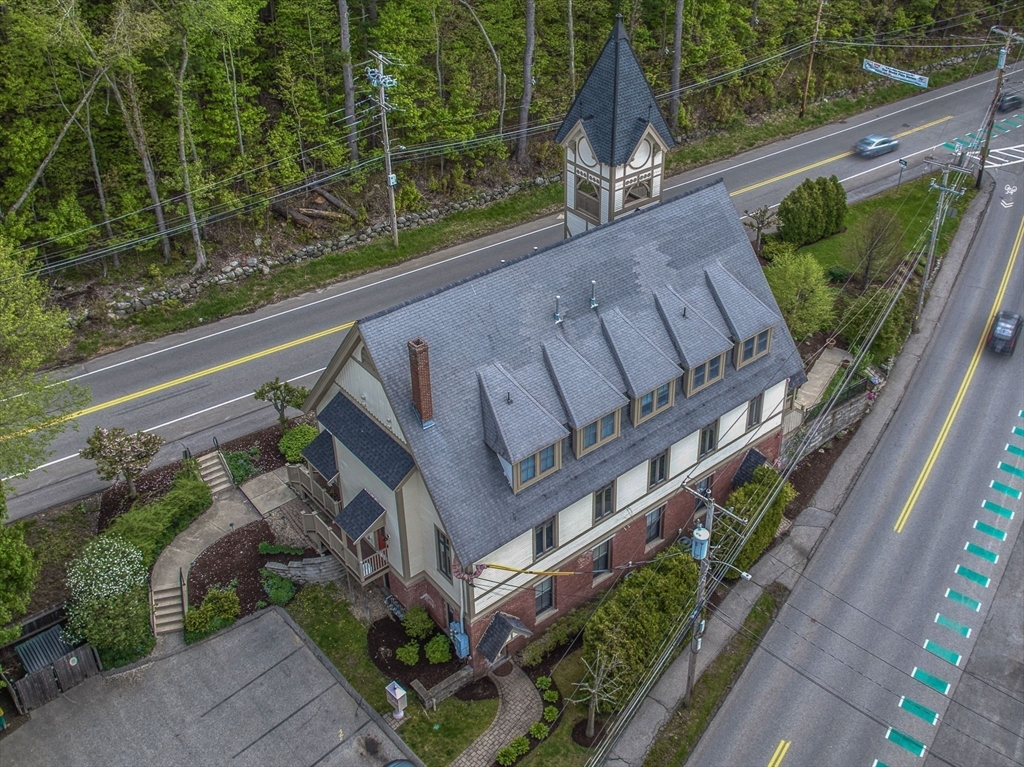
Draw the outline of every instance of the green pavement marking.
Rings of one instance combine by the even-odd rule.
[[[937,722],[938,718],[938,714],[930,709],[904,696],[901,696],[899,707],[918,717],[924,721],[934,726]]]
[[[1006,535],[1005,531],[999,529],[977,520],[974,522],[974,528],[983,533],[997,540],[1002,541],[1006,541]]]
[[[993,127],[1001,132],[1006,132],[1011,129],[1009,128],[1004,126],[997,122],[993,123]]]
[[[921,668],[915,667],[911,675],[912,677],[942,694],[947,695],[951,685],[947,682],[920,669]]]
[[[1012,432],[1016,435],[1022,437],[1024,437],[1024,429],[1023,429],[1019,427],[1013,427]]]
[[[1005,447],[1006,451],[1012,454],[1020,457],[1024,457],[1024,449],[1011,444],[1007,443]]]
[[[886,738],[918,757],[924,756],[925,748],[924,744],[901,732],[890,727],[886,734]]]
[[[1024,124],[1024,123],[1019,122],[1018,123],[1016,119],[1011,117],[1012,118],[1004,118],[1004,122],[1008,122],[1013,124],[1015,127],[1019,127]]]
[[[987,500],[983,500],[981,507],[1007,519],[1012,520],[1014,516],[1014,512],[1004,507]]]
[[[1022,495],[1021,491],[1015,489],[1009,486],[993,480],[990,483],[990,488],[995,490],[1016,500],[1020,500]]]
[[[1018,416],[1022,418],[1024,418],[1024,410],[1020,410],[1018,413]]]
[[[962,656],[954,651],[945,648],[930,640],[926,640],[923,646],[925,650],[946,661],[953,665],[958,667]]]
[[[980,602],[968,596],[954,590],[946,588],[945,596],[950,600],[968,607],[976,612],[979,612],[981,604]]]
[[[955,573],[965,578],[986,588],[990,585],[990,578],[970,569],[958,564],[955,569]]]
[[[955,145],[948,142],[944,142],[941,146],[951,151],[956,151],[958,147]],[[877,759],[876,762],[877,764]]]
[[[977,141],[979,137],[972,133],[969,132],[965,135],[975,141]]]
[[[994,564],[998,562],[998,554],[990,551],[973,543],[969,542],[965,546],[965,551]]]
[[[943,626],[959,634],[965,638],[969,638],[971,634],[972,628],[944,616],[940,613],[936,613],[935,623]]]
[[[1024,469],[1019,468],[1010,464],[1003,462],[998,462],[998,468],[1016,477],[1024,478]]]
[[[872,767],[887,767],[889,766],[882,762],[877,759],[874,759]]]

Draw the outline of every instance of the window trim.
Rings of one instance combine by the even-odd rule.
[[[772,332],[773,329],[770,327],[748,338],[744,339],[737,343],[734,356],[735,366],[738,369],[768,354],[771,350]],[[748,342],[753,344],[752,351],[750,357],[745,357],[745,346]],[[757,348],[761,336],[765,336],[765,348],[759,352]]]
[[[613,561],[612,557],[613,543],[614,536],[605,539],[591,549],[592,557],[592,568],[593,582],[597,582],[605,579],[613,574]],[[596,551],[603,547],[607,547],[604,556],[607,560],[607,568],[599,570],[596,568],[597,556]]]
[[[447,535],[435,526],[435,546],[436,568],[438,572],[450,582],[452,582],[452,566],[453,560],[450,540]],[[442,557],[442,549],[448,554],[446,559]]]
[[[649,461],[648,472],[648,491],[659,486],[667,481],[668,477],[669,461],[668,463],[669,454],[669,450],[667,449],[652,457]],[[655,462],[661,461],[660,472],[660,477],[655,480],[654,477]]]
[[[622,208],[625,209],[646,204],[654,201],[653,190],[653,178],[649,178],[644,181],[639,181],[635,179],[623,182],[623,187]],[[645,197],[640,197],[630,198],[630,192],[639,187],[643,187],[647,193]]]
[[[555,590],[554,576],[549,576],[540,580],[534,586],[535,608],[535,619],[539,619],[556,611]],[[545,593],[550,595],[550,604],[538,611],[539,604],[540,590],[545,584],[549,584],[548,588],[543,589]]]
[[[712,357],[700,364],[694,366],[686,371],[684,378],[685,384],[685,395],[689,397],[701,391],[712,384],[722,380],[726,363],[725,357],[728,352],[723,352],[720,354]],[[704,382],[696,387],[693,382],[694,376],[694,371],[704,368],[706,372]],[[716,359],[719,361],[718,370],[718,375],[712,379],[708,377],[707,372],[711,362]]]
[[[558,471],[561,467],[561,448],[562,440],[555,442],[545,446],[531,455],[515,463],[512,468],[513,492],[517,493],[546,477]],[[541,454],[544,450],[554,447],[554,463],[552,467],[545,471],[540,470]],[[525,482],[521,480],[521,464],[531,458],[535,461],[535,475]]]
[[[762,392],[747,402],[747,407],[746,430],[748,432],[757,428],[763,423],[763,414],[764,392]]]
[[[662,412],[673,407],[675,403],[675,383],[677,379],[673,378],[652,390],[632,399],[631,413],[633,426],[638,426]],[[645,415],[642,414],[642,399],[651,396],[651,412]],[[667,387],[667,404],[658,406],[658,392]]]
[[[719,418],[699,430],[698,445],[698,460],[702,459],[707,456],[712,454],[718,449],[720,436],[721,436],[719,431],[720,419]],[[704,445],[704,434],[713,429],[714,440],[712,445],[706,449]]]
[[[615,514],[616,510],[616,482],[614,481],[598,489],[593,495],[593,519],[595,525],[602,521]],[[598,517],[598,497],[607,491],[610,493],[609,504],[610,508],[604,513]]]
[[[665,504],[661,504],[645,514],[645,546],[650,547],[664,540],[664,536]],[[650,538],[651,526],[651,515],[657,513],[657,536]]]
[[[533,528],[533,546],[534,562],[542,558],[558,547],[557,524],[557,516],[553,516]],[[550,545],[546,545],[546,540],[542,551],[538,551],[537,540],[538,533],[540,533],[550,540]]]
[[[574,212],[581,213],[596,220],[600,218],[601,196],[601,186],[590,179],[577,173],[574,185],[573,208]],[[594,194],[579,189],[582,184],[589,184],[594,190]]]
[[[576,457],[580,458],[621,436],[622,419],[621,414],[622,408],[615,409],[578,429],[574,430],[573,446]],[[614,428],[612,434],[606,438],[601,436],[601,421],[610,415],[614,417]],[[591,426],[595,426],[596,439],[595,443],[589,446],[584,446],[584,430]]]

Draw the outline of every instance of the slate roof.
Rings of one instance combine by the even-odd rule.
[[[628,398],[563,338],[557,338],[543,344],[544,358],[559,395],[560,401],[568,416],[568,423],[573,428],[581,428],[619,407],[629,404]]]
[[[320,424],[343,444],[366,466],[391,489],[395,489],[415,465],[412,456],[393,438],[369,416],[342,393],[338,393],[318,415]],[[402,423],[402,430],[410,429],[408,420]],[[417,417],[416,428],[423,430]],[[407,395],[405,401],[411,403],[411,395]],[[408,368],[405,375],[408,380]]]
[[[364,489],[336,515],[333,521],[337,524],[352,538],[357,540],[363,536],[375,522],[379,520],[386,510]]]
[[[338,473],[332,435],[329,431],[323,430],[317,436],[301,453],[302,457],[309,461],[317,471],[329,481],[333,480]]]
[[[665,202],[361,320],[357,325],[456,553],[464,566],[481,562],[489,553],[679,440],[788,377],[794,387],[805,380],[800,357],[781,319],[762,271],[724,185],[718,182]],[[712,266],[731,278],[770,313],[770,325],[777,327],[769,353],[738,369],[727,363],[723,378],[688,399],[677,391],[675,405],[634,428],[624,416],[620,437],[577,460],[567,440],[562,450],[562,468],[514,496],[495,452],[512,462],[511,456],[536,450],[570,432],[566,425],[582,417],[563,402],[560,391],[587,387],[586,382],[561,380],[546,360],[547,353],[566,343],[620,394],[629,388],[617,360],[637,351],[620,349],[604,329],[623,318],[645,338],[641,362],[659,370],[672,361],[676,376],[684,375],[673,332],[685,348],[703,349],[696,336],[708,332],[714,349],[730,334],[729,325],[747,323],[746,307],[725,303],[741,316],[724,318],[704,273]],[[424,431],[412,403],[407,341],[418,336],[429,342],[435,426]],[[683,322],[680,306],[659,308],[656,299],[670,288],[689,309]],[[563,323],[553,322],[555,295],[562,296]],[[565,375],[588,375],[585,365],[560,366]],[[616,407],[602,383],[594,387],[595,397]],[[590,309],[591,280],[596,280],[600,307]],[[695,310],[703,322],[688,324]]]
[[[734,489],[739,487],[751,481],[753,477],[754,470],[769,463],[768,459],[755,448],[751,448],[747,452],[741,464],[734,474],[732,481],[732,485]]]
[[[658,107],[655,97],[630,44],[621,16],[618,16],[610,36],[566,116],[555,138],[555,142],[562,142],[577,122],[581,120],[596,157],[603,163],[610,165],[621,165],[626,163],[648,125],[652,126],[670,148],[676,143]]]
[[[513,632],[525,636],[531,636],[532,632],[516,617],[499,611],[493,617],[477,645],[477,650],[482,653],[489,663],[493,664]]]

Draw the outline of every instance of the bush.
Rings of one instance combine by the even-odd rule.
[[[185,643],[193,643],[231,625],[236,621],[240,611],[240,602],[233,586],[225,588],[211,588],[205,596],[200,607],[189,610],[185,616]]]
[[[496,761],[503,767],[509,767],[514,764],[518,757],[517,751],[510,746],[505,746],[498,750],[496,757]]]
[[[317,427],[307,424],[301,424],[285,432],[278,444],[278,448],[288,463],[298,463],[301,459],[301,453],[318,435]]]
[[[516,752],[517,756],[522,756],[529,752],[530,746],[529,740],[524,736],[520,736],[514,739],[507,745]]]
[[[451,644],[449,638],[443,634],[438,634],[431,639],[425,646],[425,654],[428,661],[432,664],[446,663],[451,660],[452,655],[451,650]]]
[[[416,640],[412,640],[405,645],[398,648],[395,652],[397,659],[407,666],[415,666],[419,661],[419,644]]]
[[[254,448],[256,452],[254,456],[251,449],[249,452],[238,451],[225,454],[225,459],[235,485],[239,485],[259,473],[253,464],[251,458],[259,456],[258,449]]]
[[[727,525],[715,525],[712,534],[712,547],[720,547],[720,554],[728,562],[730,556],[735,556],[731,563],[740,570],[749,570],[772,541],[781,521],[785,508],[797,495],[796,490],[786,481],[743,548],[737,555],[734,550],[736,536]],[[741,516],[750,517],[756,513],[782,480],[775,470],[767,466],[761,466],[753,472],[752,479],[731,493],[725,505]],[[733,575],[735,571],[730,571],[729,576]]]
[[[543,700],[549,703],[554,703],[558,701],[559,697],[559,692],[554,689],[545,690],[542,696]]]
[[[537,666],[547,654],[558,648],[573,642],[582,631],[593,612],[593,606],[583,606],[573,610],[564,616],[555,621],[541,637],[522,650],[522,665],[526,667]]]
[[[174,537],[211,506],[212,498],[209,488],[193,470],[186,469],[177,473],[170,489],[165,495],[153,502],[145,505],[133,505],[131,509],[118,517],[108,529],[105,535],[120,537],[141,551],[144,564],[147,568],[153,564],[163,549],[172,541]]]
[[[842,333],[844,339],[850,347],[862,347],[877,317],[892,298],[894,289],[874,286],[844,308],[843,316],[849,318]],[[909,331],[913,315],[913,298],[904,292],[896,301],[891,312],[883,323],[869,349],[870,360],[876,364],[882,363],[898,353]]]
[[[546,722],[551,723],[557,719],[559,715],[559,709],[553,705],[549,705],[544,708],[543,717]]]
[[[211,617],[209,610],[204,610],[200,607],[191,609],[185,614],[184,621],[184,629],[186,633],[197,634],[204,634],[208,631]]]
[[[829,283],[820,264],[808,251],[794,252],[792,245],[787,245],[788,252],[780,250],[769,267],[765,268],[765,276],[792,336],[799,339],[831,325],[835,312],[836,291]]]
[[[68,603],[65,631],[69,640],[88,642],[98,653],[105,668],[113,668],[131,663],[148,654],[156,642],[151,632],[149,618],[148,589],[144,582],[131,587],[128,591],[115,596],[99,598],[84,602],[76,601]]]
[[[849,280],[851,276],[851,272],[847,269],[839,265],[833,264],[826,271],[826,276],[829,281],[833,283],[843,284]]]
[[[539,676],[535,681],[535,685],[538,690],[544,691],[549,690],[552,684],[552,680],[551,677],[545,676]]]
[[[304,554],[304,549],[290,546],[274,544],[265,541],[259,542],[258,550],[260,554],[265,555],[287,554],[296,556]]]
[[[534,722],[529,729],[529,735],[537,740],[544,740],[550,734],[550,728],[545,724],[541,722]]]
[[[288,604],[294,596],[296,592],[296,585],[289,579],[279,575],[268,569],[263,568],[260,570],[261,578],[261,582],[270,602],[275,605],[284,606]]]
[[[92,540],[68,566],[67,584],[71,593],[71,601],[82,603],[119,596],[127,593],[137,586],[145,583],[147,571],[141,550],[122,538],[105,534]]]
[[[403,627],[408,637],[415,640],[425,640],[435,632],[437,627],[427,610],[421,605],[415,605],[407,610],[402,620]]]

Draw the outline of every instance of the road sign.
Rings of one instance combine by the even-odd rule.
[[[866,59],[864,59],[862,65],[863,70],[905,83],[913,85],[924,89],[928,87],[928,77],[918,75],[891,67],[883,64]]]
[[[901,168],[905,169],[908,165],[908,164],[907,160],[903,159],[899,159],[899,164]]]

